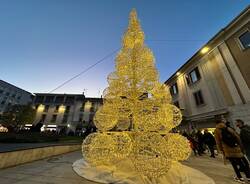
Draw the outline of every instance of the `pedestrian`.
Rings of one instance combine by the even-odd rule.
[[[196,136],[198,143],[198,151],[199,155],[205,154],[204,153],[205,149],[204,148],[204,142],[203,135],[201,131],[202,130],[198,130],[196,134]]]
[[[188,138],[190,146],[193,151],[195,156],[197,156],[198,153],[199,155],[198,148],[197,144],[198,146],[198,144],[192,136],[189,136]]]
[[[228,121],[225,121],[227,122],[225,123],[227,127],[232,128],[234,131],[235,129],[230,125],[232,124]]]
[[[242,183],[244,183],[244,179],[242,177],[240,171],[244,172],[248,181],[250,181],[250,172],[249,165],[245,158],[241,149],[241,143],[239,135],[231,128],[226,126],[225,123],[220,120],[218,120],[217,122],[216,120],[215,138],[218,149],[223,155],[224,158],[229,160],[234,170],[236,175],[234,178],[235,181]]]
[[[207,130],[209,129],[205,129],[204,131],[203,140],[204,138],[204,143],[207,145],[211,155],[210,156],[210,157],[215,158],[214,148],[216,144],[214,136]]]
[[[240,120],[242,119],[237,119],[236,121],[236,125],[240,130],[240,136],[242,144],[244,148],[244,150],[249,161],[250,159],[250,126],[246,125],[245,125],[244,121]]]

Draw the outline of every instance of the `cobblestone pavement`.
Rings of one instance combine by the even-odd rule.
[[[0,184],[97,184],[80,177],[72,170],[72,163],[82,157],[80,151],[76,151],[78,152],[74,152],[34,162],[10,168],[0,170],[0,174],[1,178],[0,180]],[[192,157],[187,161],[182,163],[186,165],[199,170],[215,180],[216,184],[232,184],[236,183],[232,180],[233,173],[232,169],[229,164],[225,166],[222,161],[223,160],[218,158],[214,159],[207,156],[200,157]]]

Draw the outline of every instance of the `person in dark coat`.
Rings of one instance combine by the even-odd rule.
[[[203,138],[204,142],[208,147],[211,154],[210,157],[216,158],[215,157],[214,148],[216,144],[216,142],[214,137],[210,132],[209,133],[207,129],[205,129],[204,132]]]
[[[242,152],[242,144],[240,138],[240,136],[231,128],[226,126],[224,122],[223,122],[219,120],[217,121],[216,122],[216,128],[214,133],[218,151],[222,153],[224,158],[229,160],[235,172],[236,176],[235,178],[234,176],[235,181],[242,183],[244,183],[244,177],[243,179],[240,172],[244,172],[248,181],[250,181],[250,170],[249,165]],[[229,143],[224,141],[223,136],[223,131],[225,131],[225,130],[237,140],[237,144],[233,146],[229,145]]]
[[[199,155],[204,154],[205,149],[204,148],[204,141],[202,132],[199,130],[198,131],[196,134],[197,139],[198,143],[198,151]]]
[[[198,151],[198,144],[196,140],[195,142],[195,139],[191,136],[193,135],[191,135],[187,137],[189,141],[190,146],[193,151],[195,156],[197,156],[198,153],[200,156],[201,156]]]
[[[240,120],[242,119],[237,119],[236,121],[236,125],[240,130],[240,138],[245,152],[248,159],[249,161],[250,159],[250,126],[246,125],[245,125],[244,121]]]
[[[230,125],[232,124],[228,121],[224,124],[226,124],[226,126],[234,130],[236,130]]]

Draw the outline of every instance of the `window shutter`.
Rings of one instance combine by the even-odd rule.
[[[200,74],[198,67],[196,67],[195,70],[197,78],[198,79],[202,78],[201,77]]]
[[[172,85],[169,89],[171,95],[173,95]]]
[[[199,92],[200,104],[204,104],[204,100],[202,94],[202,92],[200,90]]]
[[[190,79],[189,75],[185,75],[186,80],[188,85],[190,85]]]
[[[192,94],[194,95],[195,100],[197,107],[199,105],[199,101],[197,93]]]
[[[178,87],[177,83],[175,83],[176,89],[177,95],[178,93]]]

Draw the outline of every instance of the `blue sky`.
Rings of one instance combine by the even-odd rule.
[[[47,92],[53,89],[63,82],[82,71],[116,49],[120,47],[121,37],[128,25],[128,14],[132,8],[136,8],[147,40],[146,44],[153,50],[156,60],[156,64],[162,83],[172,74],[205,43],[222,28],[226,25],[245,8],[250,4],[250,0],[128,0],[0,0],[0,79],[4,80],[31,92]],[[114,55],[101,63],[55,92],[60,93],[80,93],[85,89],[86,96],[100,96],[102,91],[107,85],[106,78],[109,73],[114,70]]]

